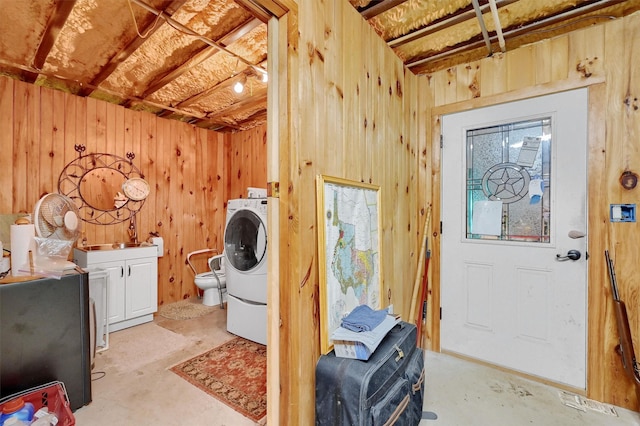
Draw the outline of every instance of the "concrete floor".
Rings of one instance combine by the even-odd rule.
[[[97,354],[93,371],[93,402],[74,413],[77,426],[136,425],[244,426],[256,424],[168,370],[172,366],[234,338],[232,334],[226,332],[226,311],[217,309],[212,313],[196,319],[179,321],[158,317],[153,322],[110,334],[110,348]],[[557,389],[494,369],[435,352],[425,352],[426,382],[423,419],[419,426],[543,425],[547,426],[640,425],[640,414],[616,407],[617,416],[589,410],[585,412],[565,406],[560,400]]]
[[[110,334],[109,348],[97,354],[93,371],[92,394],[92,403],[77,410],[74,414],[77,426],[145,426],[150,425],[165,426],[249,426],[255,423],[199,389],[169,370],[172,366],[213,348],[235,337],[226,331],[226,310],[216,309],[212,313],[192,320],[171,320],[158,316],[154,321]]]
[[[617,416],[588,409],[584,412],[567,406],[562,403],[559,396],[559,389],[448,355],[428,351],[425,356],[426,382],[423,418],[437,416],[436,420],[422,420],[419,426],[469,426],[502,425],[517,426],[524,425],[559,426],[597,426],[640,425],[640,413],[613,406]]]

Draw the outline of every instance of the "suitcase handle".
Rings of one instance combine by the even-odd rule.
[[[404,353],[402,349],[396,344],[394,344],[394,348],[398,353],[398,355],[395,359],[396,363],[397,362],[403,358],[404,358]]]

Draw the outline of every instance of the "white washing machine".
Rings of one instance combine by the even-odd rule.
[[[230,199],[227,204],[227,213],[224,240],[224,251],[226,259],[227,299],[227,331],[258,343],[266,345],[267,297],[267,198],[262,198]]]

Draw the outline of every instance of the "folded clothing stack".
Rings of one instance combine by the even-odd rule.
[[[387,314],[387,310],[374,310],[367,305],[359,305],[349,313],[346,317],[342,319],[341,327],[355,332],[370,331],[372,330],[382,323]]]

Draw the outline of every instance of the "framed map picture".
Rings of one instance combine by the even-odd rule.
[[[382,278],[380,267],[380,191],[378,186],[360,183],[338,178],[319,175],[317,179],[317,205],[320,300],[321,350],[324,355],[334,347],[330,337],[334,330],[340,326],[342,318],[359,305],[365,304],[374,309],[381,309]]]

